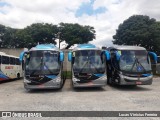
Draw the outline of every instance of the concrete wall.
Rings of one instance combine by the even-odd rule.
[[[68,62],[68,54],[69,50],[62,50],[64,53],[65,57],[63,65],[63,70],[66,71],[71,71],[71,64],[72,63]]]

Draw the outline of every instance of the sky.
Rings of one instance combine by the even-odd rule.
[[[155,18],[158,21],[160,21],[160,0],[0,0],[0,24],[11,27],[16,28],[23,28],[30,25],[34,23],[43,23],[41,22],[48,23],[57,24],[61,22],[68,23],[78,23],[82,25],[89,25],[94,27],[96,31],[96,39],[91,42],[90,43],[94,44],[100,47],[103,46],[108,46],[112,45],[112,40],[113,40],[112,36],[116,33],[116,29],[118,29],[119,24],[124,23],[122,22],[130,17],[130,16],[135,15],[147,15],[151,17],[151,18]]]

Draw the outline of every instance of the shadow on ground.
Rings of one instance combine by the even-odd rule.
[[[0,81],[0,84],[3,84],[16,81],[21,80],[23,79],[10,79],[8,80],[4,80]]]
[[[151,91],[152,90],[149,86],[151,85],[141,85],[136,86],[135,84],[135,86],[129,85],[110,85],[108,86],[112,87],[117,90],[124,91]],[[147,88],[146,86],[147,86],[149,87]]]
[[[100,92],[107,91],[102,87],[84,87],[82,88],[73,88],[73,91],[78,92],[98,92],[96,91]]]

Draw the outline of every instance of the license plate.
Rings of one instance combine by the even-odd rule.
[[[88,85],[90,85],[90,86],[94,84],[91,82],[89,82]]]
[[[139,82],[139,81],[135,83],[138,85],[142,84],[142,82]]]

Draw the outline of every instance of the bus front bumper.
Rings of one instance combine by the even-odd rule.
[[[105,76],[101,77],[98,79],[90,81],[92,82],[82,83],[77,82],[80,81],[80,80],[74,77],[73,76],[72,83],[74,88],[83,87],[102,87],[106,86],[107,81],[107,77]]]
[[[153,80],[151,79],[153,79],[153,75],[152,75],[145,77],[130,77],[122,75],[120,75],[120,79],[119,84],[122,85],[151,85]]]
[[[57,81],[55,80],[51,80],[47,82],[42,84],[36,85],[31,84],[31,82],[25,79],[24,82],[24,88],[27,89],[59,89],[61,86],[61,80]]]

